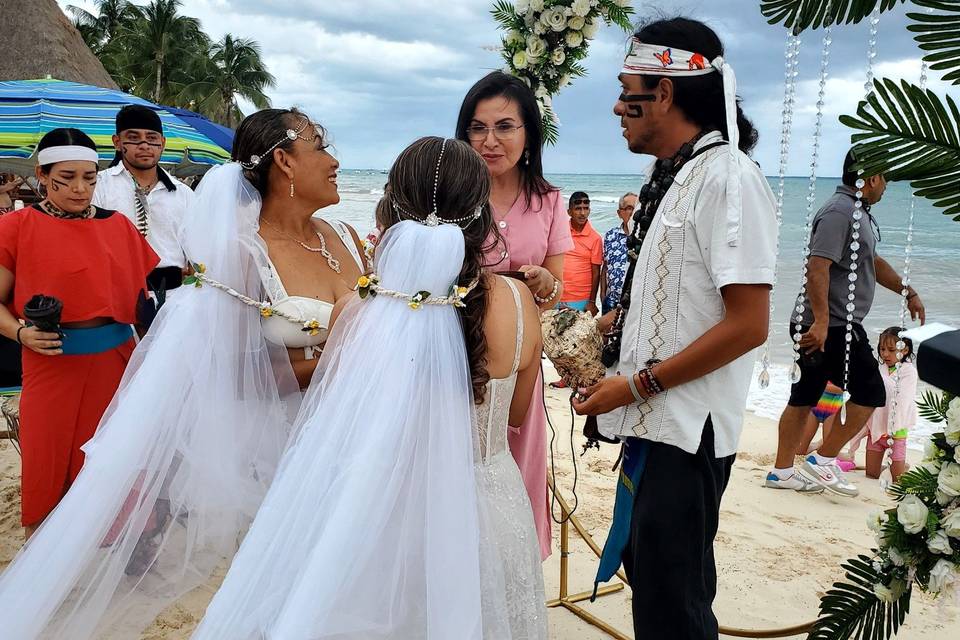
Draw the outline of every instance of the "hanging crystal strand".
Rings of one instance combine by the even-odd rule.
[[[801,42],[799,35],[788,32],[785,49],[785,62],[784,95],[781,123],[781,134],[776,214],[777,220],[777,257],[780,250],[780,229],[782,225],[782,210],[785,188],[785,179],[791,138],[796,89],[796,80],[799,74],[798,67]],[[764,345],[761,360],[761,367],[758,382],[761,389],[766,389],[770,383],[770,343],[768,338]],[[770,318],[774,317],[775,307],[773,291],[776,287],[777,275],[775,267],[774,280],[770,298]]]
[[[908,313],[908,301],[910,278],[916,197],[916,193],[911,193],[906,234],[904,266],[903,270],[899,319],[899,327],[905,330]],[[896,346],[897,367],[894,376],[894,386],[895,390],[890,410],[888,414],[888,425],[887,432],[892,435],[896,429],[895,419],[900,392],[902,351],[907,346],[899,335]],[[928,78],[928,66],[926,61],[921,60],[921,66],[919,84],[921,90],[926,89]],[[932,13],[934,9],[928,8],[926,13]]]
[[[805,304],[810,250],[810,236],[812,225],[814,204],[816,199],[816,184],[823,118],[825,90],[828,77],[830,46],[832,42],[832,24],[825,28],[822,44],[818,100],[816,104],[817,110],[813,138],[813,149],[810,165],[810,173],[806,208],[805,231],[806,239],[803,252],[803,263],[800,293],[796,302],[793,341],[794,356],[790,374],[791,385],[800,381],[801,373],[799,362],[801,355],[800,341]]]
[[[853,337],[853,327],[855,306],[857,273],[860,243],[859,239],[864,206],[863,199],[863,190],[865,183],[863,169],[858,169],[857,189],[850,247],[850,263],[848,302],[846,306],[845,344],[842,404],[840,414],[841,425],[846,425],[847,404],[850,397],[849,386],[850,359]],[[880,10],[879,4],[871,14],[867,58],[866,78],[864,85],[864,95],[869,97],[873,91],[874,69],[874,61],[877,55],[877,38]]]

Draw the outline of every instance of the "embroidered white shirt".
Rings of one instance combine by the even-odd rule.
[[[160,258],[159,267],[177,266],[182,268],[186,267],[186,258],[177,237],[184,216],[193,200],[194,194],[190,188],[166,173],[176,186],[176,190],[171,191],[159,180],[147,196],[148,216],[148,230],[146,239]],[[121,212],[136,225],[137,221],[134,180],[133,176],[120,163],[99,173],[92,204],[102,208]]]
[[[773,284],[776,258],[777,229],[774,197],[765,177],[748,155],[740,154],[742,211],[738,243],[730,247],[727,235],[727,201],[728,149],[725,145],[709,150],[687,163],[678,173],[672,186],[660,205],[640,251],[631,290],[632,302],[625,321],[620,362],[608,371],[608,375],[629,375],[644,367],[650,358],[665,360],[684,349],[718,323],[725,313],[720,290],[730,284]],[[755,355],[753,351],[700,378],[668,390],[642,403],[631,404],[599,417],[599,431],[610,437],[640,437],[673,445],[693,454],[698,450],[707,416],[711,416],[714,430],[714,456],[725,457],[736,453]],[[697,148],[720,140],[720,133],[712,133],[699,140]],[[652,173],[652,164],[646,173],[646,180]]]

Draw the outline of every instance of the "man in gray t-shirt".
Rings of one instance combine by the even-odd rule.
[[[808,492],[827,490],[841,495],[856,496],[858,489],[847,480],[835,460],[842,447],[859,432],[876,407],[885,406],[886,393],[875,356],[862,322],[870,310],[877,284],[897,293],[902,290],[901,276],[875,252],[880,230],[870,210],[882,197],[887,183],[882,175],[866,177],[861,190],[862,215],[858,231],[853,228],[857,199],[855,161],[851,152],[844,162],[843,183],[816,215],[812,225],[805,297],[797,299],[802,303],[800,380],[792,386],[790,399],[780,419],[778,449],[775,467],[768,475],[764,486]],[[831,430],[817,451],[806,455],[805,447],[814,434],[804,434],[804,425],[812,407],[817,404],[828,381],[843,388],[847,395],[846,422]],[[912,319],[926,320],[923,305],[917,293],[908,285],[908,306]],[[794,471],[794,458],[797,453],[806,456],[802,464],[804,475]],[[847,326],[850,322],[849,366],[847,362]],[[792,336],[797,330],[793,314],[789,330]]]

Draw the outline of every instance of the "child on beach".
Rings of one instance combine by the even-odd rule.
[[[907,470],[906,457],[907,432],[916,425],[918,414],[915,400],[918,381],[917,369],[913,362],[913,347],[911,339],[899,337],[901,327],[889,327],[881,333],[878,344],[879,366],[885,387],[887,400],[885,406],[876,409],[864,428],[850,443],[847,457],[852,461],[862,439],[867,438],[866,475],[871,478],[880,478],[884,453],[889,449],[891,453],[891,476],[894,483]],[[902,339],[902,346],[898,353],[898,343]],[[896,378],[899,369],[899,384]]]

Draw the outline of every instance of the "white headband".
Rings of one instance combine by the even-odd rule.
[[[49,147],[38,152],[37,159],[39,165],[44,166],[60,162],[71,161],[90,161],[96,163],[100,160],[96,151],[87,147],[78,145],[64,145],[60,146]]]
[[[727,183],[727,241],[730,246],[736,246],[739,240],[742,209],[740,188],[741,184],[739,146],[739,130],[737,125],[736,78],[733,68],[721,57],[709,60],[701,54],[644,43],[637,38],[633,38],[621,72],[628,75],[659,75],[684,77],[699,76],[719,72],[722,76],[725,105],[725,116],[728,135],[729,157],[730,164]]]

